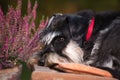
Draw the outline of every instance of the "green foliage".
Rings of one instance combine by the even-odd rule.
[[[32,71],[30,70],[25,62],[21,62],[22,66],[22,70],[21,79],[19,80],[31,80],[31,75]]]

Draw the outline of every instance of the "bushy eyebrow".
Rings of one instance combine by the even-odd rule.
[[[52,22],[55,16],[52,16],[49,20],[49,21],[46,28],[48,28]]]
[[[42,42],[43,42],[48,45],[48,44],[52,43],[51,42],[55,37],[60,35],[60,32],[51,32],[47,34],[42,38]]]

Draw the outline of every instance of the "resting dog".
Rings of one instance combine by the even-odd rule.
[[[45,29],[41,32],[40,37],[41,35],[41,40],[45,45],[45,46],[41,53],[40,51],[40,56],[41,58],[40,63],[41,65],[50,66],[55,63],[61,63],[59,62],[70,63],[79,63],[88,65],[105,69],[112,73],[113,76],[120,79],[120,13],[116,12],[106,12],[94,13],[93,11],[87,10],[86,11],[82,11],[74,14],[56,14],[51,17]]]

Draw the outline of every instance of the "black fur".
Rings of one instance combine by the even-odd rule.
[[[87,62],[92,61],[89,65],[101,68],[107,70],[113,74],[113,76],[119,79],[120,79],[120,13],[118,12],[102,12],[96,13],[92,11],[88,10],[84,11],[83,11],[73,14],[54,15],[54,18],[51,23],[41,34],[41,40],[45,35],[50,33],[53,32],[59,32],[60,34],[54,37],[50,42],[45,44],[45,48],[42,50],[44,51],[39,54],[41,55],[48,55],[54,52],[60,56],[70,61],[69,57],[62,53],[62,50],[65,49],[70,41],[71,40],[75,41],[83,51],[84,53],[83,59],[83,63],[86,63],[87,65]],[[87,41],[86,40],[86,36],[88,28],[90,21],[94,16],[95,20],[95,23],[91,38]],[[109,63],[112,61],[112,67],[107,67],[106,64]],[[99,47],[94,49],[94,47],[97,42],[99,43]],[[47,58],[44,56],[44,60]],[[43,42],[45,42],[44,39]],[[93,50],[93,55],[92,53]]]

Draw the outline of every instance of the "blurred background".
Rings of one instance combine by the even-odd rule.
[[[81,10],[90,9],[91,9],[98,12],[99,11],[111,10],[114,11],[120,11],[120,0],[37,0],[38,1],[38,5],[39,5],[37,10],[38,14],[38,16],[43,16],[41,15],[50,16],[55,13],[71,13],[76,12]],[[0,5],[2,8],[4,12],[4,14],[7,10],[8,5],[12,5],[16,6],[16,4],[17,0],[0,0]],[[23,0],[22,11],[23,16],[26,13],[27,1],[28,0]],[[33,5],[36,0],[31,0],[31,1]]]
[[[38,25],[42,17],[45,16],[45,18],[49,17],[54,14],[57,13],[73,13],[83,10],[90,9],[97,12],[102,11],[110,10],[111,11],[120,11],[120,0],[35,0],[30,0],[32,4],[32,6],[34,5],[35,1],[39,2],[38,3],[37,14],[36,24]],[[4,13],[6,13],[8,9],[8,5],[16,6],[17,4],[17,0],[0,0],[0,6],[1,6]],[[27,12],[27,6],[28,0],[22,0],[22,15],[24,16]]]

